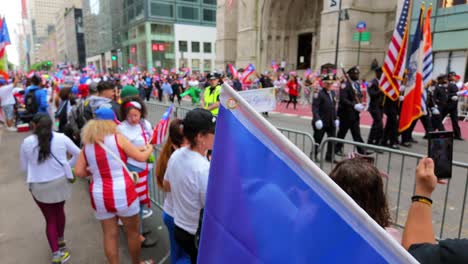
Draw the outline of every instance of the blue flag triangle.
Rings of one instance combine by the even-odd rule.
[[[342,190],[304,154],[269,123],[265,120],[228,85],[224,85],[220,98],[221,104],[218,118],[205,207],[198,261],[203,264],[220,263],[379,263],[417,263],[410,255],[379,226]]]

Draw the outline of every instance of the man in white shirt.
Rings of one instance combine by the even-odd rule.
[[[14,109],[15,99],[13,95],[13,89],[16,87],[18,78],[15,78],[14,83],[10,84],[7,84],[7,81],[1,77],[0,78],[0,96],[1,106],[3,110],[5,116],[7,128],[5,128],[9,131],[16,131],[16,128],[14,126]]]

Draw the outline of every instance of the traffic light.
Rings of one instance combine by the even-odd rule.
[[[51,61],[47,61],[47,65],[51,66],[49,65],[51,65]]]
[[[117,56],[113,55],[112,54],[111,59],[112,61],[116,61],[117,60]]]

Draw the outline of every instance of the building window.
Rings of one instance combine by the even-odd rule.
[[[204,60],[203,65],[205,73],[206,72],[210,72],[211,70],[211,60]]]
[[[216,11],[212,9],[203,9],[203,20],[207,22],[216,22]]]
[[[211,43],[207,42],[204,42],[203,45],[203,49],[204,53],[211,53],[212,51],[212,47]]]
[[[194,70],[199,71],[200,69],[200,60],[198,59],[192,59],[192,70]]]
[[[171,25],[157,24],[151,24],[151,34],[154,35],[171,35],[172,33],[172,27]]]
[[[179,61],[179,67],[184,68],[188,66],[188,62],[186,58],[180,58]]]
[[[197,3],[200,1],[198,0],[181,0],[180,1],[193,3]]]
[[[187,41],[179,41],[179,51],[182,52],[186,52],[188,51],[188,47],[186,46],[188,46]]]
[[[173,5],[169,4],[160,3],[156,3],[152,2],[151,5],[151,15],[153,16],[166,17],[170,17],[170,18],[174,17],[174,10]]]
[[[446,8],[452,7],[457,5],[468,4],[468,2],[465,0],[439,0],[439,7]]]
[[[178,6],[178,18],[188,20],[199,20],[199,9],[194,7],[182,6]]]
[[[205,4],[212,5],[216,5],[216,0],[203,0],[204,5]]]
[[[196,53],[200,52],[200,42],[191,42],[191,51]]]

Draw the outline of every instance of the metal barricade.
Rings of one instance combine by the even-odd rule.
[[[147,108],[147,115],[148,113],[147,119],[151,124],[155,124],[159,121],[170,105],[171,104],[161,103],[162,102],[148,101],[150,102],[145,102],[145,104]],[[175,110],[174,112],[174,117],[175,115]]]
[[[384,179],[384,186],[391,214],[393,224],[399,227],[404,227],[408,210],[411,204],[411,198],[414,194],[415,188],[415,170],[419,161],[424,155],[398,150],[346,140],[335,138],[326,138],[320,146],[319,150],[325,150],[327,144],[343,143],[345,147],[350,146],[353,148],[362,147],[366,149],[376,151],[372,155],[374,158],[374,165],[389,176]],[[452,178],[447,185],[438,185],[432,196],[434,202],[432,210],[434,228],[437,230],[436,235],[439,239],[448,238],[457,238],[468,237],[468,221],[464,218],[467,204],[468,178],[468,163],[453,161],[452,166]],[[321,151],[320,156],[320,168],[329,174],[334,165],[330,165],[330,171],[326,171],[324,160],[325,151]]]
[[[158,207],[162,210],[163,210],[164,201],[165,197],[165,193],[160,189],[158,187],[156,179],[157,178],[156,173],[156,164],[154,164],[153,169],[153,177],[154,178],[149,181],[149,192],[150,200]],[[155,160],[157,160],[160,153],[162,149],[162,146],[156,146],[153,152],[155,156]]]
[[[185,118],[186,114],[190,111],[196,107],[186,106],[177,106],[174,112],[175,112],[175,117],[181,119]]]
[[[308,155],[310,159],[313,159],[315,152],[315,147],[314,147],[316,144],[313,138],[309,133],[301,131],[286,128],[278,127],[276,128],[284,135],[295,145],[302,151],[307,155]]]

